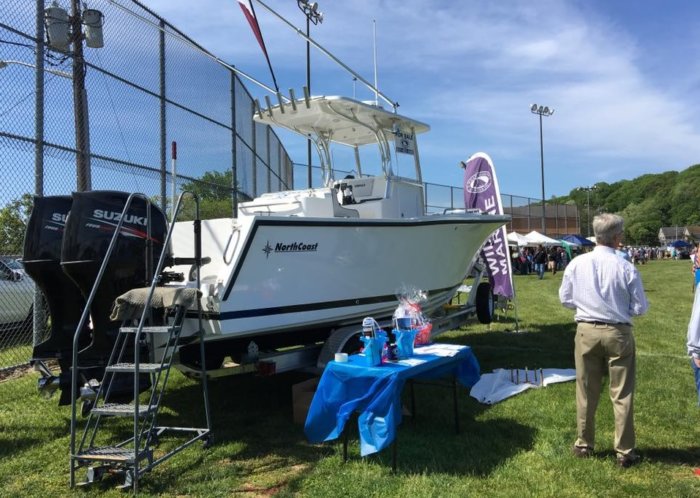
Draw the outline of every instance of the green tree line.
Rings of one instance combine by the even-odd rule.
[[[553,199],[560,203],[575,203],[579,210],[583,233],[587,232],[589,221],[587,217],[589,205],[592,218],[596,213],[609,212],[620,214],[625,220],[625,236],[628,243],[636,245],[658,245],[658,234],[661,227],[676,226],[680,227],[700,225],[700,163],[679,172],[673,171],[656,174],[646,174],[631,180],[624,180],[613,183],[599,182],[588,188],[576,188],[570,191],[569,195]]]

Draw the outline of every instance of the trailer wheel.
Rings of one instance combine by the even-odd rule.
[[[324,368],[328,361],[334,358],[335,353],[342,352],[350,354],[358,353],[362,346],[360,339],[362,332],[361,326],[354,330],[338,330],[333,332],[329,337],[324,344],[319,357],[317,367]]]
[[[180,349],[180,362],[184,365],[196,370],[201,369],[201,359],[200,355],[199,344],[194,344]],[[217,350],[207,345],[205,345],[205,370],[213,370],[221,368],[226,355],[225,351]]]
[[[485,324],[490,324],[493,319],[494,309],[493,296],[491,290],[491,285],[487,282],[480,282],[476,291],[476,298],[475,302],[476,308],[476,314],[480,323]]]

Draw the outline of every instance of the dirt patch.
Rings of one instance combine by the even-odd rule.
[[[17,367],[0,370],[0,383],[22,377],[28,373],[32,371],[31,365],[23,365]]]

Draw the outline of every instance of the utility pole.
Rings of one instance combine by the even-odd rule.
[[[73,35],[73,58],[72,69],[73,75],[72,80],[75,126],[76,164],[77,192],[82,192],[91,190],[90,155],[89,146],[89,129],[87,115],[87,99],[85,87],[85,65],[83,51],[82,19],[79,0],[71,0],[71,27]]]

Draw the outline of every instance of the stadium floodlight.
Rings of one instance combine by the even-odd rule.
[[[542,120],[542,116],[549,117],[554,113],[554,109],[550,109],[549,107],[535,104],[532,104],[530,108],[531,112],[539,116],[540,147],[541,157],[541,185],[542,207],[541,225],[542,233],[546,235],[545,208],[545,192],[544,169],[543,141]]]

